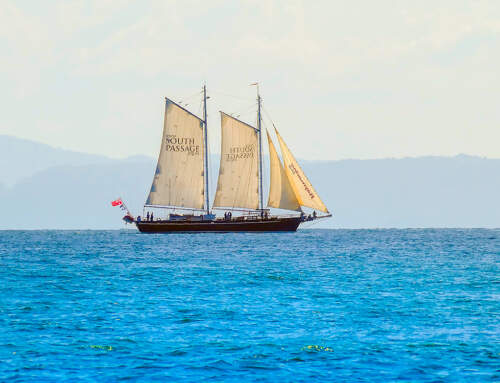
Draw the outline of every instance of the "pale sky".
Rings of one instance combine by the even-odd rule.
[[[0,0],[0,103],[0,133],[39,141],[62,148],[117,157],[141,154],[155,157],[159,148],[163,116],[163,96],[179,101],[201,90],[206,81],[210,96],[209,119],[212,151],[218,151],[219,110],[239,114],[248,121],[253,121],[255,89],[247,85],[259,80],[264,105],[295,155],[305,159],[372,158],[467,154],[500,158],[500,1],[449,0],[415,1],[293,1],[232,0],[224,1],[16,1]],[[199,110],[199,99],[193,97],[189,106],[196,114]]]

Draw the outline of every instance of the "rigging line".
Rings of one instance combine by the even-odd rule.
[[[255,109],[254,111],[255,105],[251,105],[251,106],[246,108],[239,112],[235,112],[230,115],[236,115],[236,118],[239,118],[239,116],[244,115],[246,115],[250,113],[250,112],[255,113]]]
[[[203,105],[203,99],[201,99],[198,107],[198,115],[201,115],[203,111],[202,109]]]
[[[262,118],[261,123],[264,127],[264,128],[268,129],[269,127],[265,120],[263,119]]]
[[[197,92],[197,93],[189,95],[190,96],[181,97],[177,99],[179,100],[178,103],[185,103],[183,102],[189,101],[196,96],[198,96],[203,92]]]
[[[264,112],[269,120],[269,121],[272,125],[272,127],[276,129],[276,127],[273,120],[272,119],[267,109],[263,108],[264,110]],[[263,118],[262,123],[265,125],[266,129],[271,130],[269,126],[266,124],[264,119]],[[281,151],[281,147],[280,145],[278,154],[279,153],[281,154],[281,158],[283,158],[283,154]]]
[[[262,107],[263,110],[267,117],[270,121],[272,124],[274,128],[275,126],[274,122],[266,108]]]
[[[234,98],[237,99],[246,101],[250,101],[250,98],[245,98],[240,96],[236,96],[228,93],[227,92],[223,92],[216,90],[211,89],[211,92],[228,97]]]

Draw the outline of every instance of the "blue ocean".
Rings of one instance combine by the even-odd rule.
[[[95,381],[158,381],[301,382],[320,381],[353,382],[500,382],[500,230],[472,229],[421,229],[417,230],[302,230],[296,233],[276,234],[191,234],[147,235],[130,230],[112,231],[0,231],[0,381],[24,382]]]

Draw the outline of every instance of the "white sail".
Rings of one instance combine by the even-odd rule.
[[[219,175],[216,194],[213,207],[234,207],[252,209],[257,209],[259,205],[259,179],[258,160],[259,156],[258,149],[258,133],[255,128],[221,112],[221,157]]]
[[[300,211],[300,205],[287,176],[268,131],[267,135],[269,146],[270,170],[270,188],[268,202],[267,206],[282,209]]]
[[[202,209],[204,204],[204,166],[203,121],[178,105],[167,99],[165,108],[164,127],[161,148],[153,181],[146,205],[154,205],[184,207],[198,209]]]
[[[328,210],[318,195],[300,167],[276,129],[276,133],[279,142],[283,159],[286,174],[291,184],[300,205],[328,213]]]

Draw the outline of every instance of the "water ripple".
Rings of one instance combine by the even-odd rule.
[[[464,229],[465,230],[305,230],[294,234],[142,235],[132,231],[5,231],[0,233],[0,381],[114,381],[118,380],[233,381],[297,381],[326,380],[340,382],[382,382],[401,381],[424,382],[465,382],[494,381],[499,379],[500,353],[500,230]]]

